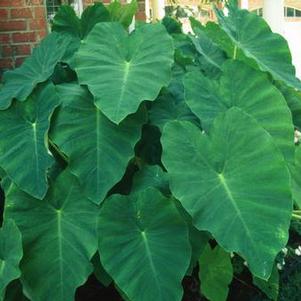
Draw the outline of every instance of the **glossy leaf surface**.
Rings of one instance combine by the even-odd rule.
[[[6,172],[13,182],[17,184],[22,190],[35,197],[41,199],[45,196],[48,187],[47,172],[54,162],[54,158],[49,151],[48,146],[48,132],[50,125],[50,119],[55,109],[59,104],[59,102],[54,85],[50,83],[39,85],[31,95],[22,103],[15,101],[9,109],[0,111],[0,165]],[[19,169],[23,166],[21,173]]]
[[[239,9],[233,4],[229,4],[229,15],[225,16],[221,10],[216,10],[218,20],[221,27],[231,39],[234,45],[233,58],[240,58],[240,50],[245,56],[255,61],[258,65],[260,70],[268,72],[272,75],[275,80],[279,80],[294,88],[301,90],[301,83],[295,76],[295,69],[293,65],[288,45],[285,39],[278,34],[273,33],[264,19],[257,15],[246,10]]]
[[[235,107],[217,118],[208,136],[201,133],[198,128],[188,122],[172,122],[166,125],[162,136],[163,150],[163,162],[170,176],[170,187],[174,196],[181,201],[182,205],[192,217],[194,225],[200,230],[208,230],[221,246],[228,251],[235,251],[242,255],[247,261],[253,274],[261,278],[267,279],[271,273],[275,256],[286,245],[292,208],[289,174],[285,163],[281,155],[277,150],[270,136],[258,125],[256,121]]]
[[[129,36],[125,29],[118,23],[100,23],[95,26],[86,40],[81,46],[79,51],[76,56],[76,71],[78,75],[80,84],[86,84],[94,96],[96,106],[112,121],[118,124],[128,115],[137,111],[140,103],[145,100],[154,100],[157,96],[161,88],[169,83],[171,76],[170,68],[173,61],[173,46],[171,37],[168,35],[163,25],[159,24],[153,25],[149,24],[139,27]],[[106,74],[105,78],[102,74]]]
[[[145,120],[143,109],[134,116],[129,117],[119,125],[113,123],[94,105],[92,95],[84,88],[75,84],[65,84],[58,88],[59,96],[63,104],[55,119],[53,128],[51,132],[51,137],[60,150],[68,156],[70,161],[70,169],[72,173],[78,177],[86,196],[94,202],[98,204],[103,200],[110,188],[120,180],[125,172],[128,162],[134,155],[134,146],[139,139],[141,134],[141,127]]]
[[[46,81],[52,74],[57,63],[61,61],[72,40],[68,35],[60,35],[56,33],[52,33],[46,37],[36,49],[34,49],[33,54],[28,58],[26,60],[22,66],[14,70],[8,71],[3,75],[4,85],[0,92],[0,110],[8,108],[14,98],[20,101],[25,101],[34,89],[37,84]]]
[[[5,216],[14,220],[20,229],[23,239],[24,255],[21,265],[22,274],[21,278],[24,288],[34,301],[73,301],[76,288],[84,283],[94,269],[90,261],[97,248],[96,224],[99,208],[82,195],[81,189],[76,178],[66,171],[54,181],[45,199],[41,200],[35,199],[21,191],[11,183],[6,192],[7,201],[5,211]]]
[[[114,195],[107,199],[102,208],[99,218],[99,249],[101,261],[108,272],[113,278],[120,289],[133,301],[150,301],[181,300],[183,293],[181,282],[188,267],[191,253],[188,237],[188,229],[172,201],[164,197],[156,189],[150,188],[141,192],[127,196]]]
[[[282,152],[286,160],[290,162],[294,162],[294,129],[291,114],[285,100],[282,95],[270,82],[265,75],[249,67],[243,63],[235,61],[228,61],[222,68],[223,73],[219,81],[213,81],[203,75],[199,72],[188,73],[184,79],[185,95],[185,99],[190,108],[200,119],[204,129],[208,130],[218,115],[232,107],[237,107],[254,118],[274,139],[275,143]]]

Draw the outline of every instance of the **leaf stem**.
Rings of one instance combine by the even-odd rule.
[[[301,220],[301,215],[300,215],[293,213],[292,216],[293,219]]]
[[[234,47],[233,59],[236,59],[237,57],[237,51],[238,49],[236,45]]]
[[[64,162],[68,163],[69,161],[68,162],[68,157],[64,154],[63,154],[52,140],[48,138],[48,142],[49,144],[62,159]]]

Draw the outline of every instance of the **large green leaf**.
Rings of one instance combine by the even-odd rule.
[[[181,300],[183,293],[181,282],[189,265],[191,253],[188,237],[188,230],[184,221],[171,200],[164,197],[156,190],[151,187],[143,191],[128,196],[114,195],[107,199],[101,210],[99,218],[99,247],[100,257],[104,267],[113,278],[120,289],[133,301],[152,301]]]
[[[52,33],[46,37],[36,49],[34,49],[33,54],[28,58],[27,58],[22,66],[14,70],[4,73],[4,85],[0,92],[0,110],[8,108],[14,98],[20,101],[26,100],[37,84],[46,81],[52,74],[57,63],[62,60],[72,40],[68,35],[61,35],[57,33]]]
[[[253,274],[261,278],[267,279],[270,275],[275,257],[280,250],[286,245],[292,209],[289,174],[284,160],[281,154],[275,146],[271,137],[254,119],[237,108],[232,108],[217,118],[208,136],[204,134],[195,126],[187,122],[171,122],[165,126],[162,138],[163,148],[163,162],[170,176],[170,187],[174,196],[181,201],[182,205],[192,217],[194,225],[200,230],[208,230],[225,250],[239,253],[246,259]]]
[[[47,136],[50,123],[50,118],[55,108],[58,106],[59,102],[54,85],[50,83],[46,84],[40,84],[24,103],[14,101],[13,105],[7,110],[0,111],[0,165],[6,172],[12,180],[15,183],[23,190],[35,197],[41,199],[45,196],[48,187],[47,180],[47,171],[54,162],[54,160],[48,149],[48,140]],[[19,169],[23,166],[22,170]]]
[[[207,299],[211,301],[226,301],[228,296],[229,288],[229,284],[231,283],[233,276],[233,270],[231,261],[230,254],[226,252],[219,246],[217,246],[212,250],[209,244],[208,244],[203,252],[200,257],[199,262],[199,275],[201,283],[201,293],[206,296]]]
[[[133,116],[130,116],[119,125],[113,123],[94,105],[92,96],[85,88],[75,84],[65,84],[58,87],[59,96],[62,100],[63,104],[54,121],[50,135],[55,144],[59,146],[60,150],[70,158],[70,169],[72,173],[78,177],[86,196],[96,203],[100,203],[104,198],[109,189],[119,181],[125,172],[128,162],[134,155],[134,148],[135,144],[140,138],[142,125],[145,121],[145,117],[143,113],[139,112]]]
[[[96,3],[92,6],[88,6],[82,14],[81,19],[79,19],[74,10],[71,6],[67,5],[62,5],[52,21],[52,30],[58,32],[66,32],[72,35],[81,39],[85,38],[97,23],[101,22],[105,22],[110,20],[110,16],[109,12],[106,8],[103,3]]]
[[[184,79],[185,95],[185,99],[191,110],[200,118],[202,125],[205,130],[209,129],[217,115],[228,110],[228,108],[235,107],[239,108],[256,119],[259,124],[274,138],[276,144],[282,152],[286,160],[290,162],[294,162],[294,129],[291,114],[285,100],[281,94],[270,82],[265,74],[255,70],[241,62],[231,60],[226,62],[222,68],[223,72],[220,82],[214,81],[209,79],[199,72],[188,73]]]
[[[24,256],[21,262],[22,280],[23,286],[34,301],[73,301],[76,288],[84,283],[89,275],[94,270],[90,260],[96,251],[97,247],[97,237],[96,230],[98,211],[98,207],[88,200],[83,194],[76,178],[66,171],[55,180],[43,201],[35,199],[21,191],[12,184],[6,191],[5,217],[14,219],[20,230],[23,238]]]
[[[235,46],[234,49],[233,58],[244,59],[244,56],[255,61],[261,70],[269,72],[273,77],[274,79],[279,80],[294,88],[301,89],[301,83],[295,76],[295,69],[292,64],[291,54],[286,40],[278,34],[273,33],[264,19],[253,13],[237,8],[233,3],[228,6],[229,10],[229,15],[225,16],[222,10],[216,10],[216,14],[221,27],[231,39]],[[244,55],[240,58],[240,52]]]
[[[75,68],[81,84],[86,84],[95,97],[96,106],[111,120],[115,123],[119,123],[129,114],[135,112],[138,108],[140,103],[145,100],[154,100],[157,96],[161,88],[169,83],[171,76],[171,67],[173,60],[173,46],[171,37],[168,35],[163,25],[159,24],[149,24],[139,27],[129,36],[125,29],[118,23],[100,23],[96,25],[80,48],[76,56],[76,61]]]
[[[22,242],[21,235],[15,223],[11,220],[6,220],[2,226],[0,230],[0,300],[2,301],[4,298],[7,285],[13,280],[19,277],[21,273],[19,267],[19,263],[21,259],[23,254],[22,247]]]

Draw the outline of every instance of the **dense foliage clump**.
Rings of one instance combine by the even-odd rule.
[[[291,220],[300,220],[301,192],[301,148],[294,141],[294,131],[301,128],[301,82],[296,78],[287,42],[280,36],[273,33],[263,19],[247,11],[238,9],[234,1],[228,1],[229,16],[216,8],[218,23],[209,23],[205,26],[191,18],[192,33],[184,34],[178,21],[168,17],[154,24],[137,23],[132,33],[128,29],[137,8],[136,2],[123,6],[117,1],[106,7],[100,3],[86,9],[79,19],[69,6],[63,6],[53,20],[52,30],[20,68],[6,73],[0,95],[0,151],[1,183],[5,196],[3,223],[0,233],[0,299],[11,300],[24,298],[15,292],[22,290],[25,298],[34,301],[72,301],[77,288],[85,283],[92,272],[104,286],[113,283],[124,300],[139,301],[177,301],[183,297],[182,279],[187,275],[199,272],[201,294],[211,301],[227,300],[230,282],[233,287],[239,274],[246,273],[262,296],[275,300],[278,296],[279,270],[283,267]]]

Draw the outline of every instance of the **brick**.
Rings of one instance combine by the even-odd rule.
[[[1,20],[6,19],[7,19],[8,15],[8,9],[0,9],[0,19],[3,19]]]
[[[0,7],[19,7],[24,5],[25,4],[25,0],[0,0]]]
[[[8,45],[3,45],[0,49],[0,55],[2,58],[9,57],[13,56],[14,52],[14,51],[13,47],[12,47]]]
[[[34,15],[36,19],[44,19],[45,17],[45,7],[35,7],[34,10]]]
[[[49,33],[45,30],[41,30],[43,31],[36,32],[37,36],[37,40],[41,40]]]
[[[15,31],[26,30],[26,22],[24,21],[18,20],[20,21],[1,21],[0,24],[0,31]]]
[[[31,53],[31,49],[30,45],[15,45],[13,46],[14,52],[14,54],[17,55],[30,55]]]
[[[146,18],[145,12],[141,11],[138,11],[138,12],[135,16],[137,20],[144,20],[145,22]]]
[[[47,26],[46,21],[43,17],[43,19],[39,19],[31,20],[29,26],[31,31],[32,30],[46,30]]]
[[[13,33],[12,36],[12,40],[14,43],[31,42],[35,42],[36,40],[36,36],[35,32],[25,32],[21,33]]]
[[[10,41],[10,35],[8,34],[0,34],[0,44],[8,44]]]
[[[13,62],[11,58],[7,58],[3,59],[0,58],[0,70],[3,69],[9,69],[13,67]]]
[[[20,8],[16,9],[11,9],[11,18],[18,19],[23,18],[21,19],[26,18],[32,18],[33,16],[32,17],[32,12],[30,8]]]
[[[15,61],[15,67],[18,67],[23,64],[23,63],[26,58],[27,57],[17,57]]]

